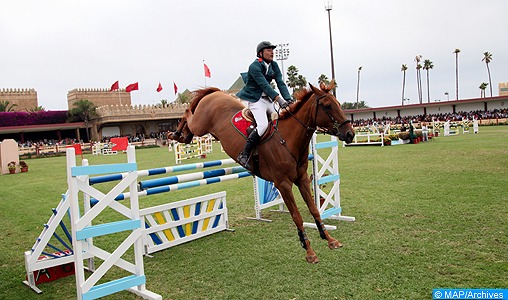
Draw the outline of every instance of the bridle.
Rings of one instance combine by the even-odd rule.
[[[332,129],[332,131],[329,130],[325,128],[315,129],[317,130],[324,133],[325,134],[338,135],[339,133],[339,129],[346,124],[352,122],[348,119],[340,123],[331,115],[330,110],[330,109],[321,104],[320,100],[327,96],[327,94],[324,94],[320,96],[315,95],[317,104],[314,120],[315,123],[317,122],[317,115],[319,107],[322,107],[327,116],[329,117],[333,124]],[[313,126],[317,128],[316,124]]]
[[[348,119],[340,123],[330,114],[330,109],[325,107],[320,101],[328,95],[326,93],[320,96],[314,93],[317,106],[315,111],[314,122],[314,126],[310,126],[305,124],[300,120],[289,110],[286,111],[299,123],[308,131],[317,131],[321,132],[325,134],[335,135],[335,136],[339,134],[339,129],[343,126],[352,122]],[[332,122],[332,131],[325,128],[319,128],[316,124],[319,107],[321,107]]]
[[[339,134],[339,129],[346,124],[350,123],[351,121],[347,119],[340,124],[330,113],[330,109],[325,107],[320,101],[328,95],[324,94],[320,96],[314,93],[317,107],[316,107],[314,119],[314,126],[310,126],[305,124],[300,120],[288,109],[285,110],[299,123],[307,130],[306,136],[311,132],[318,131],[326,134],[330,134],[336,136]],[[319,107],[322,107],[324,111],[333,123],[332,130],[329,130],[325,128],[318,128],[317,123],[316,125]],[[301,157],[297,158],[293,152],[287,146],[285,141],[280,134],[276,126],[275,125],[275,130],[279,137],[281,145],[284,145],[290,154],[296,162],[299,168],[303,163],[306,158]]]

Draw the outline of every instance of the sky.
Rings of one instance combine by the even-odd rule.
[[[100,1],[96,0],[18,0],[3,2],[0,13],[0,88],[34,88],[38,94],[39,105],[48,110],[67,110],[67,92],[76,88],[109,88],[118,79],[121,88],[138,81],[140,90],[131,92],[132,104],[157,104],[163,99],[175,101],[173,82],[180,92],[212,86],[227,90],[255,58],[257,44],[265,40],[278,44],[289,44],[290,55],[283,63],[285,69],[294,64],[309,83],[316,85],[321,73],[331,79],[331,68],[328,17],[324,1],[306,0],[275,0],[269,1],[233,0],[153,0],[149,1],[119,0]],[[459,99],[467,99],[480,97],[480,83],[489,81],[486,65],[482,60],[484,51],[492,54],[491,71],[493,96],[498,96],[498,82],[508,82],[507,1],[439,0],[414,1],[410,0],[335,0],[330,15],[336,81],[338,85],[337,97],[340,102],[356,102],[358,69],[361,65],[359,99],[371,107],[400,106],[402,95],[402,63],[407,65],[405,98],[412,104],[418,103],[415,56],[420,55],[433,62],[434,68],[429,71],[431,101],[442,100],[455,99],[455,49],[459,48]],[[426,72],[422,70],[423,98],[427,103]],[[211,78],[204,77],[203,62],[210,68]],[[164,89],[160,93],[156,91],[159,81]]]

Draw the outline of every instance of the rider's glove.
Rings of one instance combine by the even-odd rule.
[[[288,107],[290,103],[282,98],[281,97],[277,97],[276,99],[280,107],[280,108],[284,109]]]

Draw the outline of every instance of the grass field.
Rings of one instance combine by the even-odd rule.
[[[223,232],[156,253],[144,261],[148,289],[162,295],[166,299],[430,299],[432,289],[437,287],[464,288],[508,288],[508,126],[494,127],[480,127],[480,133],[438,138],[431,142],[408,145],[339,148],[343,215],[356,216],[356,222],[327,221],[339,227],[331,234],[345,244],[342,249],[331,251],[314,229],[307,229],[309,237],[320,260],[318,265],[310,265],[304,259],[305,252],[299,245],[296,229],[289,214],[266,211],[263,216],[275,221],[268,223],[248,220],[244,217],[254,216],[252,180],[248,178],[139,199],[142,208],[223,190],[227,191],[230,225],[236,232]],[[31,248],[60,198],[67,188],[65,157],[26,160],[30,169],[28,173],[0,176],[0,227],[0,299],[75,299],[75,280],[73,276],[39,286],[44,292],[39,296],[22,284],[25,274],[23,252]],[[174,165],[174,156],[165,148],[136,150],[139,169]],[[120,154],[115,156],[86,157],[93,164],[125,162],[127,156]],[[298,194],[297,200],[305,221],[313,221]],[[122,292],[105,299],[137,299],[133,294]],[[218,145],[214,145],[214,153],[208,159],[225,158]],[[97,241],[107,247],[118,242],[114,240]]]

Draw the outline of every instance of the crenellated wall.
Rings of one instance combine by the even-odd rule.
[[[189,104],[171,104],[164,107],[160,104],[155,105],[108,105],[100,106],[95,110],[99,116],[99,122],[101,123],[129,121],[130,120],[143,120],[147,119],[151,120],[156,119],[167,119],[180,118]]]
[[[10,105],[15,104],[17,105],[13,107],[13,111],[29,111],[39,106],[38,105],[37,92],[32,88],[28,89],[28,88],[19,89],[13,88],[2,88],[0,91],[0,101],[8,101]]]
[[[103,137],[102,128],[113,126],[119,128],[121,135],[129,135],[134,136],[140,133],[147,134],[151,132],[158,132],[160,129],[160,124],[165,123],[171,131],[176,128],[178,121],[182,116],[188,107],[188,104],[171,104],[164,106],[159,104],[155,105],[107,105],[101,106],[96,109],[99,118],[94,120],[92,128],[92,139],[99,140]]]
[[[503,82],[505,83],[499,83],[499,96],[508,96],[508,82]]]
[[[92,102],[97,107],[101,106],[110,105],[124,105],[131,106],[131,94],[122,89],[115,91],[111,91],[106,88],[78,88],[72,90],[68,92],[67,96],[68,108],[70,111],[74,107],[74,103],[81,100],[88,100]]]

